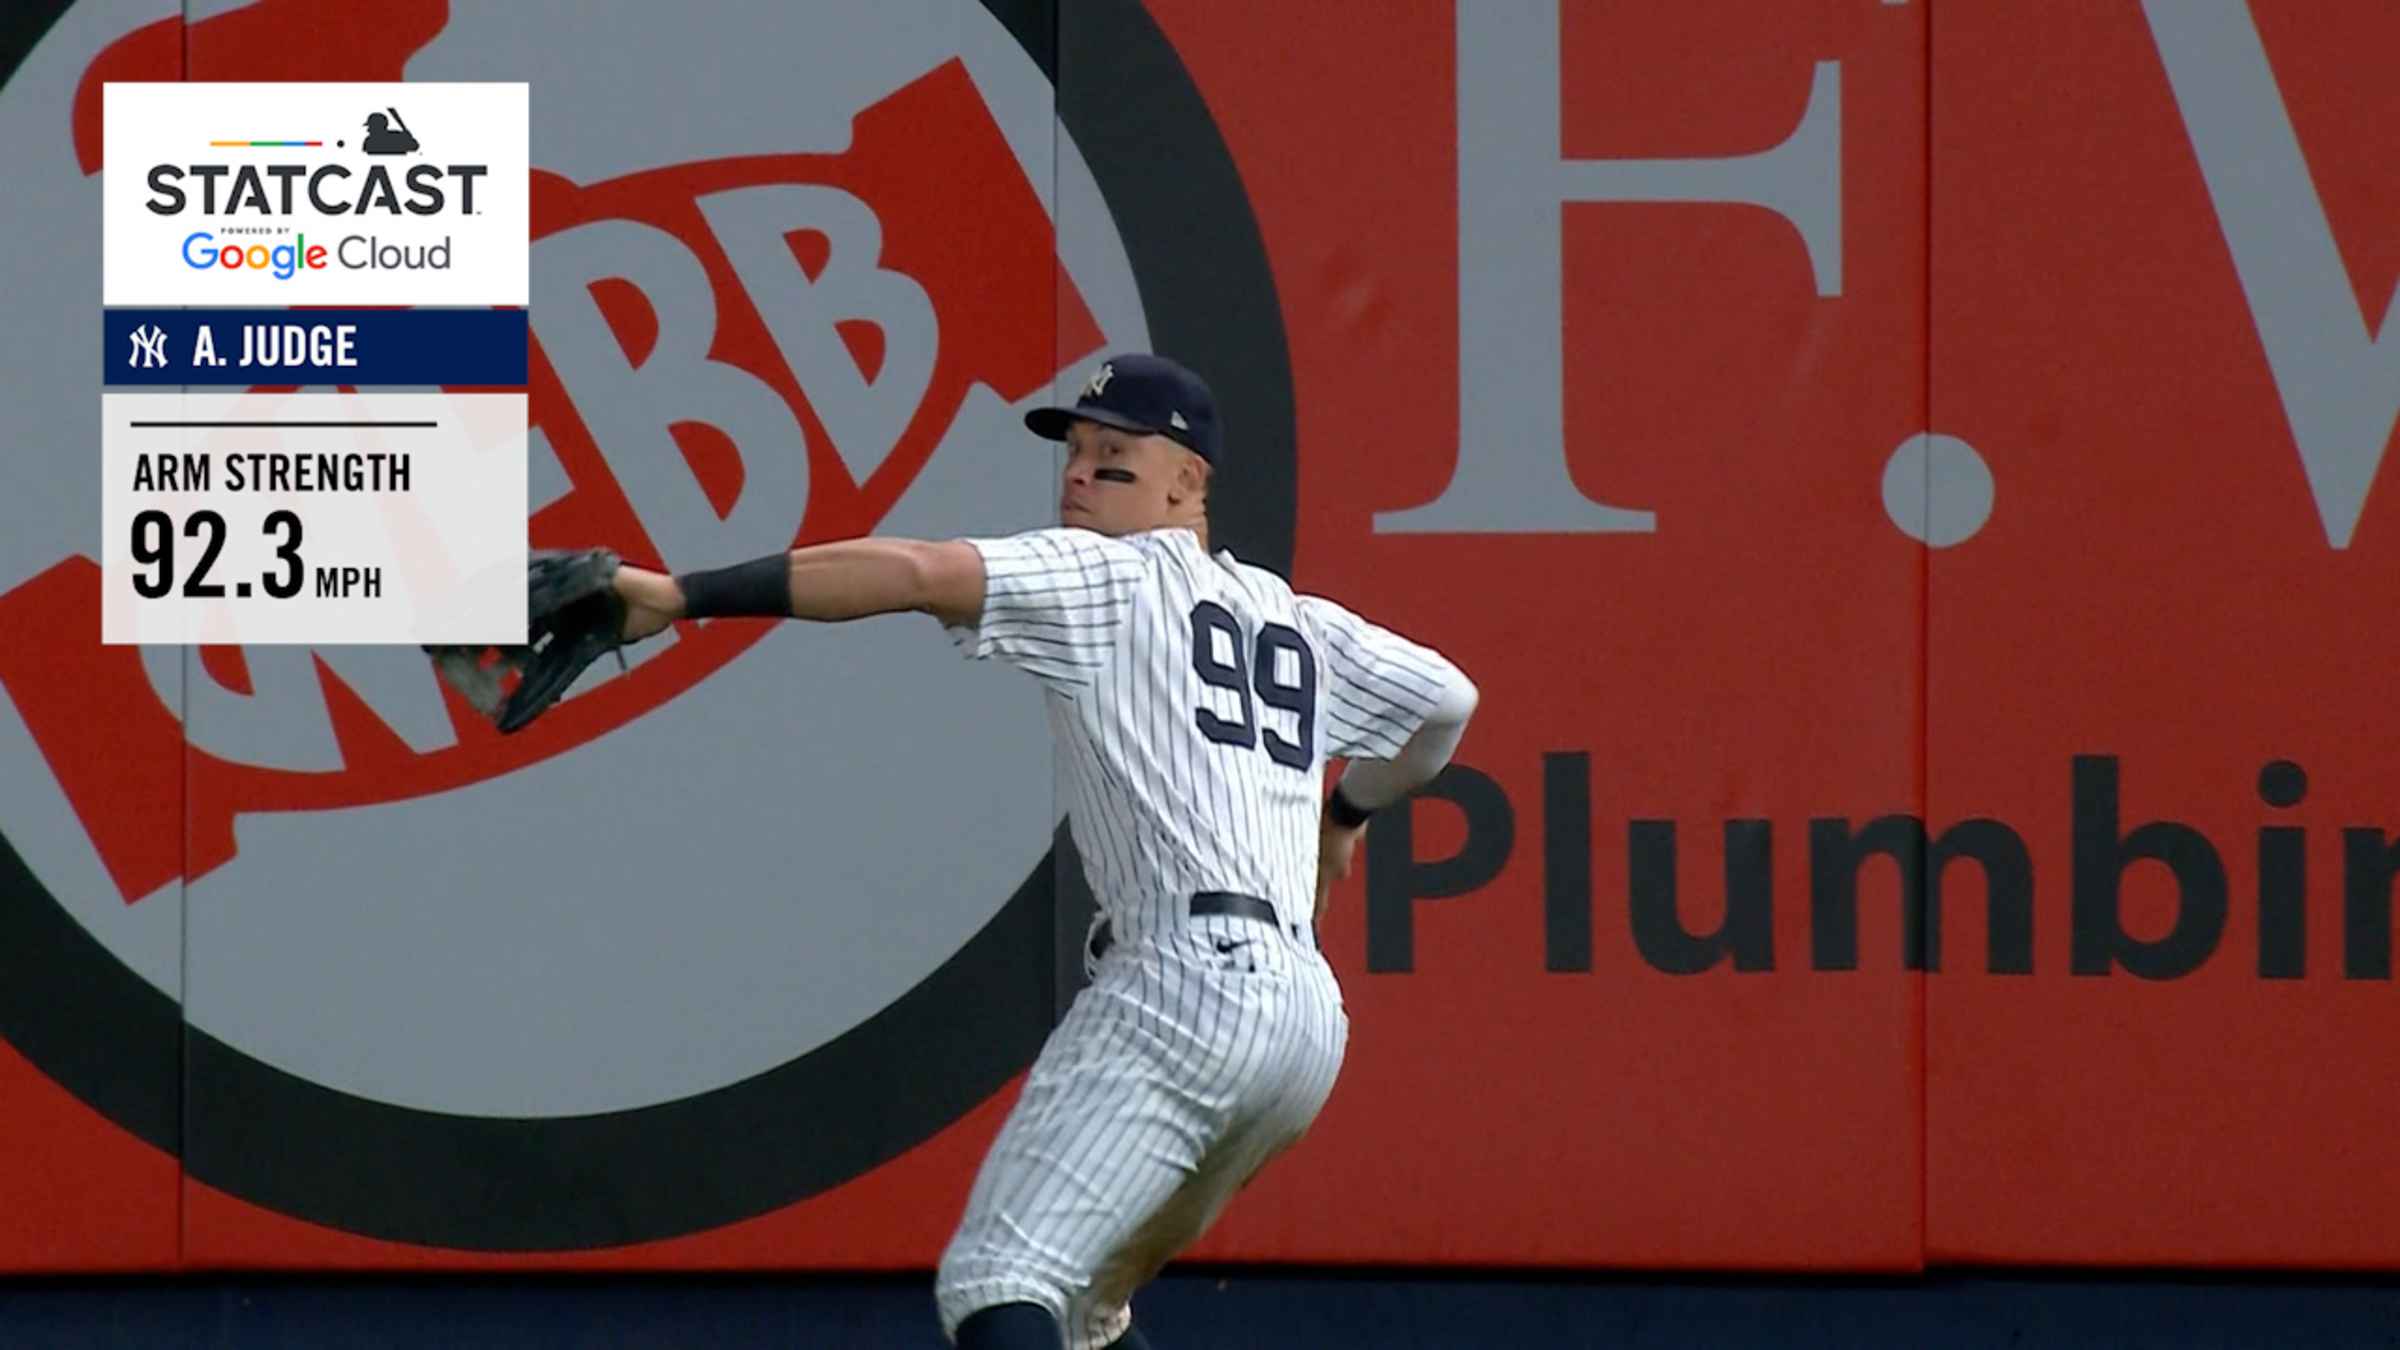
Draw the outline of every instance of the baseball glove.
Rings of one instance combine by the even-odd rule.
[[[626,607],[612,585],[621,559],[608,549],[533,552],[528,561],[528,643],[496,649],[447,646],[426,646],[439,675],[507,734],[523,728],[554,704],[598,657],[616,651],[621,666]],[[517,677],[512,689],[506,678],[513,673]]]

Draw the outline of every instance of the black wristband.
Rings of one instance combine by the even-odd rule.
[[[676,577],[684,598],[684,618],[736,617],[792,618],[790,591],[790,564],[788,551],[779,553],[718,569],[687,573]]]
[[[1372,814],[1370,810],[1359,806],[1348,797],[1338,782],[1325,804],[1325,816],[1343,829],[1356,829],[1364,825]]]

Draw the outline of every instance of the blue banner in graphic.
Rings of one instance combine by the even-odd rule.
[[[187,309],[115,308],[104,310],[103,381],[104,386],[283,385],[386,385],[524,387],[528,361],[528,312],[523,309]]]

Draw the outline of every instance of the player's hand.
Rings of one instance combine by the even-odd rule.
[[[683,597],[679,586],[671,575],[630,566],[621,566],[615,575],[615,590],[627,606],[622,635],[627,642],[637,641],[660,632],[682,615]]]
[[[1330,892],[1335,883],[1347,879],[1352,872],[1356,847],[1366,832],[1366,823],[1354,828],[1346,828],[1327,818],[1321,825],[1319,863],[1314,921],[1321,924],[1326,916]]]

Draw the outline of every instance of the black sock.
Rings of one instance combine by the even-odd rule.
[[[1124,1335],[1109,1345],[1105,1350],[1153,1350],[1152,1346],[1141,1334],[1138,1329],[1129,1326]]]
[[[1030,1303],[1016,1302],[985,1308],[964,1319],[957,1330],[956,1343],[958,1350],[1058,1350],[1062,1342],[1061,1330],[1057,1322],[1045,1308]]]

